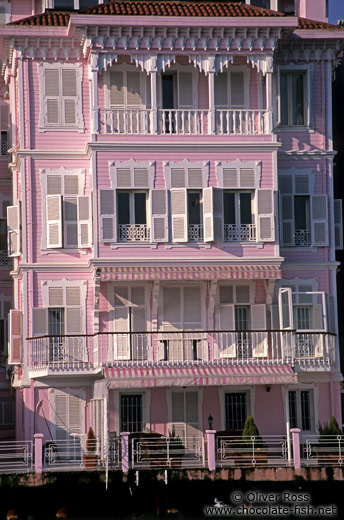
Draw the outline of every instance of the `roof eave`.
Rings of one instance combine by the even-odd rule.
[[[27,25],[6,25],[4,26],[0,26],[0,36],[11,37],[21,36],[40,37],[45,37],[50,36],[59,37],[68,36],[68,27],[45,26]]]
[[[334,29],[298,29],[293,32],[294,35],[303,39],[344,39],[344,30]]]

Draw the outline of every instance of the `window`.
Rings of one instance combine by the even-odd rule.
[[[248,192],[233,192],[224,190],[223,195],[224,199],[223,203],[224,209],[224,237],[225,241],[256,241],[256,227],[253,223],[252,205],[253,199],[253,194]]]
[[[61,391],[53,390],[50,394],[50,409],[52,428],[52,433],[56,441],[71,441],[78,442],[78,438],[85,433],[85,399],[84,392],[70,389],[66,389],[66,391]],[[61,450],[60,457],[67,457],[73,454],[72,447],[64,444]]]
[[[92,240],[91,227],[91,205],[90,196],[86,196],[80,195],[81,176],[79,172],[67,172],[63,169],[55,171],[42,171],[42,176],[43,184],[45,188],[46,198],[45,216],[46,220],[46,243],[43,248],[86,248],[91,247]]]
[[[121,413],[120,424],[121,432],[126,432],[135,433],[143,431],[143,403],[142,405],[143,398],[142,394],[126,394],[121,396],[120,405],[121,409]]]
[[[169,435],[180,439],[185,447],[190,452],[193,450],[197,451],[195,440],[202,436],[200,425],[198,395],[198,391],[176,391],[171,393],[171,418]],[[180,457],[180,454],[176,455]]]
[[[114,355],[115,359],[129,359],[138,360],[147,359],[147,338],[146,334],[129,334],[137,332],[144,332],[147,330],[146,313],[146,304],[145,287],[135,286],[129,286],[115,287],[113,295],[113,303],[112,320],[114,332],[119,333],[114,335]]]
[[[11,400],[1,400],[0,403],[0,426],[14,426],[14,402]]]
[[[10,149],[9,140],[9,106],[6,104],[0,104],[0,129],[1,133],[0,150],[0,159],[8,160],[9,157],[8,152],[9,147]]]
[[[214,79],[214,84],[215,106],[218,108],[245,108],[245,75],[243,71],[238,70],[238,71],[233,70],[228,72],[222,72],[217,74]]]
[[[240,432],[244,429],[244,425],[247,417],[247,392],[238,392],[234,393],[225,393],[225,426],[226,430],[232,430]]]
[[[158,132],[164,134],[170,134],[174,133],[185,134],[198,133],[200,122],[195,111],[190,110],[197,107],[197,84],[194,71],[176,71],[171,70],[167,73],[163,73],[157,77],[157,101],[158,107],[162,109],[158,113]]]
[[[99,3],[102,3],[101,0],[46,0],[46,8],[52,8],[62,10],[73,10],[84,9],[88,7],[91,7]]]
[[[272,190],[259,189],[261,171],[260,164],[253,162],[243,162],[239,160],[232,162],[220,162],[217,167],[218,188],[208,188],[204,190],[204,201],[205,241],[215,240],[236,241],[254,241],[263,242],[274,241],[274,195]]]
[[[270,9],[270,0],[250,0],[250,5],[263,8]]]
[[[10,2],[6,1],[1,1],[0,4],[0,24],[6,24],[10,22],[11,14],[11,7]]]
[[[40,68],[41,111],[40,122],[40,129],[45,131],[50,128],[55,130],[59,128],[77,130],[83,130],[82,109],[82,93],[81,89],[82,79],[82,69],[81,65],[57,64],[42,64]]]
[[[150,237],[150,230],[147,224],[147,212],[148,194],[145,192],[135,192],[119,191],[118,189],[117,194],[118,222],[118,241],[122,242],[143,241],[149,241]]]
[[[306,71],[286,71],[280,73],[280,88],[281,110],[281,125],[292,126],[304,126],[307,124],[306,119]]]
[[[306,174],[294,174],[288,175],[279,175],[279,185],[281,208],[281,225],[282,245],[287,246],[305,247],[312,246],[323,246],[328,245],[328,204],[327,195],[312,195],[314,179],[314,174],[310,176]]]
[[[295,0],[278,0],[278,3],[277,10],[281,12],[284,12],[290,15],[295,15]]]
[[[308,390],[294,390],[288,392],[289,408],[289,414],[290,428],[299,428],[302,430],[308,431],[313,429],[313,423],[311,411],[312,407],[311,398],[311,392]]]
[[[0,367],[3,368],[6,366],[7,353],[8,335],[8,316],[11,305],[11,302],[2,300],[0,303]]]

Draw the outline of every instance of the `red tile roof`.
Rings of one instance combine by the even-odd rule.
[[[112,0],[80,11],[78,12],[84,14],[119,16],[164,16],[187,17],[282,17],[287,14],[248,5],[240,1],[222,0],[216,1],[204,0]],[[70,12],[51,10],[44,13],[13,22],[14,25],[37,26],[47,26],[64,27],[68,26],[70,16]],[[298,29],[340,29],[338,26],[306,19],[299,17],[299,22]]]

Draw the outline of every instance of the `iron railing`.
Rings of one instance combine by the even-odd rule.
[[[243,439],[242,437],[234,436],[218,435],[216,441],[216,459],[217,465],[222,467],[231,466],[285,466],[290,464],[290,457],[288,457],[288,442],[286,436],[265,436],[261,437],[253,436]]]

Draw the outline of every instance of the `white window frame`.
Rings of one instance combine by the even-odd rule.
[[[288,130],[295,132],[295,130],[311,129],[313,125],[312,120],[312,87],[313,65],[280,65],[277,70],[278,76],[278,85],[279,89],[278,96],[279,123],[278,127],[282,130]],[[294,125],[290,123],[290,113],[288,113],[288,124],[282,124],[281,119],[282,115],[281,102],[281,83],[280,78],[282,73],[300,73],[304,74],[304,125]],[[292,104],[288,102],[288,110],[291,110]],[[289,95],[289,89],[288,91],[288,97]]]
[[[134,195],[138,193],[144,193],[146,196],[146,224],[149,228],[150,227],[149,218],[149,190],[131,189],[133,190],[126,189],[120,190],[122,189],[117,189],[116,192],[116,196],[118,196],[118,193],[125,193],[129,195],[129,216],[130,222],[126,223],[129,224],[136,224],[134,217],[135,215],[135,199]],[[117,199],[117,207],[118,205],[118,197]],[[117,220],[118,218],[118,213],[117,215]]]
[[[40,106],[39,129],[40,132],[53,131],[73,131],[84,132],[84,128],[82,100],[83,65],[79,63],[69,64],[71,63],[64,63],[40,63],[38,68],[40,89]],[[45,98],[45,71],[56,69],[59,71],[59,80],[62,87],[62,82],[61,77],[63,69],[74,70],[76,71],[76,84],[77,94],[75,97],[77,101],[76,104],[76,122],[72,124],[63,123],[62,113],[63,111],[63,105],[62,101],[63,97],[62,93],[57,97],[59,100],[59,123],[47,123],[47,116]]]
[[[107,109],[119,109],[136,110],[148,108],[149,102],[149,89],[148,84],[150,81],[150,76],[148,75],[133,63],[124,62],[119,64],[113,65],[105,73],[104,78],[104,82],[106,90],[105,101]],[[140,74],[140,82],[141,104],[136,106],[133,105],[128,107],[127,100],[127,92],[128,88],[127,73],[129,72],[136,72]],[[111,103],[111,99],[110,94],[111,88],[110,73],[113,72],[119,72],[123,73],[124,100],[123,104],[113,105]]]
[[[246,393],[247,397],[247,416],[251,415],[254,416],[255,404],[255,386],[251,387],[246,385],[240,386],[234,385],[230,386],[218,387],[220,410],[221,429],[223,432],[226,428],[226,412],[225,395],[229,393]]]
[[[249,84],[250,80],[251,68],[243,65],[238,66],[232,65],[228,65],[223,72],[218,73],[227,75],[227,103],[223,105],[219,105],[215,104],[215,109],[222,110],[230,109],[237,110],[243,110],[248,109],[250,104],[249,91]],[[241,106],[233,106],[231,101],[231,73],[236,73],[239,72],[243,73],[244,80],[244,104]],[[214,87],[214,104],[215,102],[215,85]]]
[[[43,253],[55,252],[67,250],[71,252],[75,251],[84,252],[87,247],[83,248],[77,245],[71,246],[64,245],[65,239],[65,219],[63,215],[61,219],[62,239],[62,246],[53,248],[47,247],[47,215],[46,202],[48,194],[47,193],[47,179],[48,175],[59,176],[61,177],[61,195],[62,205],[64,197],[69,198],[74,198],[78,199],[83,196],[87,196],[91,197],[91,193],[87,194],[85,192],[85,185],[86,171],[82,169],[78,169],[68,170],[63,167],[56,169],[44,169],[40,170],[42,198],[42,205],[43,221],[41,247]],[[70,175],[78,176],[78,194],[64,194],[65,177],[72,176]],[[90,203],[90,222],[92,222],[92,206]],[[92,242],[92,233],[90,238]],[[77,220],[78,224],[81,221]]]
[[[233,281],[229,283],[222,283],[218,285],[216,297],[216,306],[218,310],[215,315],[216,321],[216,326],[217,330],[226,330],[221,327],[220,318],[220,307],[229,305],[234,306],[245,306],[250,307],[255,304],[255,281],[248,281],[245,283],[241,281]],[[220,303],[220,289],[224,287],[232,287],[233,300],[232,303]],[[249,298],[247,302],[237,302],[237,287],[244,286],[249,288]],[[250,322],[252,322],[252,316],[250,311]]]

